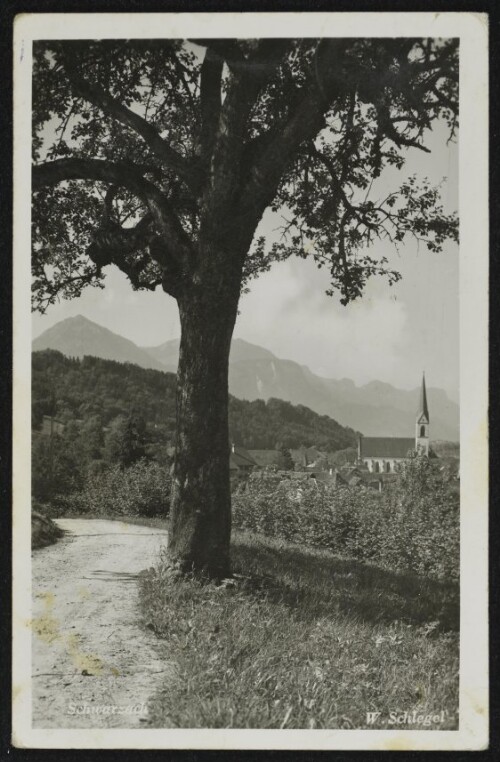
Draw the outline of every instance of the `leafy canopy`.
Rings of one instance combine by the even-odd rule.
[[[368,277],[381,273],[394,283],[400,275],[389,269],[387,259],[372,257],[369,246],[377,237],[399,244],[411,235],[438,252],[447,238],[458,240],[457,218],[444,212],[437,189],[411,178],[384,198],[373,198],[373,185],[386,166],[402,167],[409,148],[425,151],[425,135],[437,120],[446,121],[452,139],[458,125],[458,42],[454,40],[417,39],[173,40],[40,41],[34,44],[33,125],[33,304],[42,312],[59,297],[76,297],[87,284],[103,287],[103,267],[113,264],[126,274],[135,290],[161,287],[176,298],[201,277],[209,259],[207,240],[240,265],[243,285],[277,260],[292,256],[311,257],[331,275],[329,293],[339,290],[343,304],[360,296]],[[278,242],[253,237],[266,208],[280,212],[285,222]]]

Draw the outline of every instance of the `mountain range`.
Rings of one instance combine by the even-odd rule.
[[[240,339],[234,339],[231,348],[229,371],[229,390],[235,397],[248,400],[276,398],[306,406],[320,414],[325,415],[368,436],[413,436],[419,397],[419,385],[411,390],[399,389],[387,383],[375,380],[359,387],[350,379],[327,379],[314,374],[310,369],[293,361],[278,358],[271,351]],[[76,316],[57,323],[35,339],[32,346],[33,350],[55,349],[70,357],[89,355],[121,362],[130,362],[145,368],[176,372],[179,352],[179,339],[171,340],[154,347],[139,347],[133,342],[81,316]],[[427,394],[431,420],[431,439],[459,441],[459,408],[441,388],[427,387]]]

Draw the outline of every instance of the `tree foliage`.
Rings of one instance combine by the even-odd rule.
[[[228,246],[228,267],[231,256],[243,270],[242,286],[277,260],[293,255],[312,258],[330,273],[329,293],[338,290],[344,304],[359,296],[370,276],[383,273],[391,283],[399,278],[385,259],[372,257],[369,246],[378,237],[399,244],[411,235],[438,252],[446,238],[457,238],[457,220],[443,211],[437,189],[410,177],[383,198],[376,198],[371,188],[386,166],[403,167],[407,149],[425,150],[425,136],[437,119],[446,121],[453,137],[458,119],[458,40],[392,39],[218,40],[179,41],[161,40],[45,41],[34,44],[33,130],[33,177],[34,307],[42,311],[60,296],[76,297],[86,285],[103,286],[103,268],[113,263],[128,276],[133,288],[154,289],[160,285],[176,298],[197,281],[205,254],[199,244],[208,237]],[[282,236],[275,242],[253,236],[266,207],[282,214]]]
[[[132,416],[119,416],[113,421],[106,437],[106,459],[123,467],[129,467],[145,456],[146,450],[147,435],[146,430],[146,422],[142,416],[134,415]]]

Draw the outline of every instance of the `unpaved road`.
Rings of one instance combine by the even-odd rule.
[[[140,625],[138,574],[158,561],[161,546],[166,544],[166,531],[107,520],[62,519],[57,522],[67,533],[57,544],[33,552],[33,598],[32,725],[36,728],[120,728],[148,727],[147,705],[149,697],[175,674],[175,665],[168,661],[166,646]]]

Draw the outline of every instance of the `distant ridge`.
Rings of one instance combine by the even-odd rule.
[[[276,359],[272,352],[262,347],[253,344],[237,338],[232,340],[230,358],[230,363],[249,361],[271,360]],[[143,351],[147,352],[154,360],[159,361],[162,365],[176,370],[179,356],[180,339],[174,339],[165,342],[157,346],[149,347],[142,347]]]
[[[401,390],[387,383],[375,380],[358,388],[351,379],[327,379],[316,375],[308,368],[293,361],[278,358],[268,350],[240,339],[234,339],[231,348],[229,375],[229,390],[236,398],[250,400],[276,398],[305,406],[322,415],[327,415],[344,425],[361,432],[367,436],[413,436],[419,395],[419,386],[412,390]],[[152,347],[141,347],[84,317],[79,316],[61,321],[40,335],[33,343],[33,350],[56,349],[68,356],[79,357],[87,355],[137,364],[141,367],[172,372],[176,372],[179,350],[179,339],[174,339]],[[431,423],[430,428],[431,440],[459,441],[459,407],[442,389],[429,387],[427,391]]]

